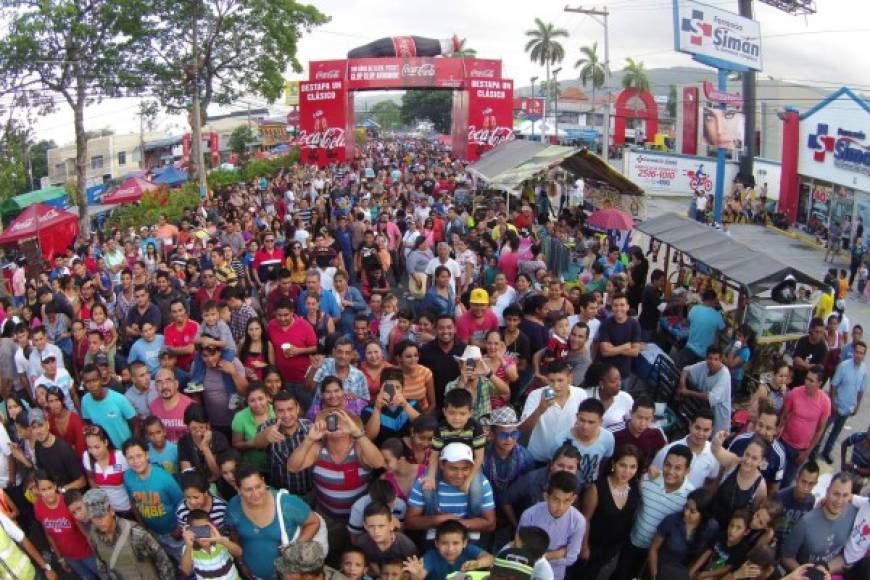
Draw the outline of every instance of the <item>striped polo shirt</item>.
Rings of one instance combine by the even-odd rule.
[[[349,516],[353,503],[367,493],[368,484],[371,478],[371,471],[360,463],[357,457],[355,446],[351,448],[345,459],[339,463],[335,463],[324,444],[321,448],[313,469],[313,478],[318,504],[331,515],[341,517]]]
[[[240,576],[234,564],[233,558],[226,547],[219,544],[215,544],[209,549],[194,548],[192,552],[192,561],[195,575],[197,579],[206,580],[239,580]]]
[[[438,505],[437,514],[453,514],[459,519],[469,518],[468,507],[468,495],[460,490],[440,479],[436,489]],[[491,485],[487,479],[482,478],[482,492],[481,513],[495,510],[494,496]],[[422,490],[422,477],[415,482],[408,500],[408,507],[415,507],[425,509],[425,500]],[[435,528],[430,528],[427,532],[427,539],[435,539]],[[475,540],[480,538],[479,532],[469,532],[469,538]]]
[[[645,475],[640,485],[641,501],[630,536],[631,543],[637,548],[649,548],[658,526],[665,517],[671,514],[682,510],[686,503],[688,495],[694,488],[689,482],[687,477],[679,489],[669,493],[665,491],[663,475],[651,480]]]

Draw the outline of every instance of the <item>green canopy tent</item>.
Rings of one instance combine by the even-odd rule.
[[[63,187],[52,186],[46,188],[22,194],[8,199],[0,205],[0,213],[5,218],[12,214],[17,214],[35,203],[43,203],[62,210],[65,207],[67,194]]]

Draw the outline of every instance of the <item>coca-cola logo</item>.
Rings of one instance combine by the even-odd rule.
[[[501,143],[506,141],[510,141],[514,139],[514,132],[510,127],[498,126],[491,128],[482,128],[478,130],[476,126],[472,125],[468,127],[468,142],[475,145],[481,145],[496,146]]]
[[[309,132],[305,130],[301,131],[294,144],[307,148],[337,149],[345,146],[345,130],[342,128],[326,128],[325,130]]]
[[[470,76],[474,78],[495,78],[495,71],[492,69],[472,69],[470,72]]]
[[[340,79],[340,71],[337,69],[333,69],[331,70],[318,70],[315,75],[315,79],[317,80]]]
[[[435,77],[435,64],[427,63],[416,66],[408,64],[403,64],[401,71],[401,77]]]

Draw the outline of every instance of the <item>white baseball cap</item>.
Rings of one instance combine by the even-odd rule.
[[[440,457],[441,461],[454,462],[467,461],[473,464],[474,460],[473,452],[470,447],[462,443],[449,443],[442,451]]]

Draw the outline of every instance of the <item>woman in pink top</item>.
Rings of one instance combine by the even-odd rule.
[[[782,421],[783,429],[780,438],[786,452],[787,463],[782,483],[783,488],[790,485],[799,468],[808,458],[821,439],[831,412],[831,402],[829,396],[821,390],[825,377],[824,368],[820,365],[814,365],[808,371],[803,385],[795,388],[787,395],[782,411]]]
[[[380,477],[390,483],[397,497],[407,501],[414,483],[425,474],[426,466],[422,464],[412,464],[404,457],[404,446],[401,440],[396,438],[391,438],[386,440],[381,444],[380,449],[384,459],[385,473]]]

